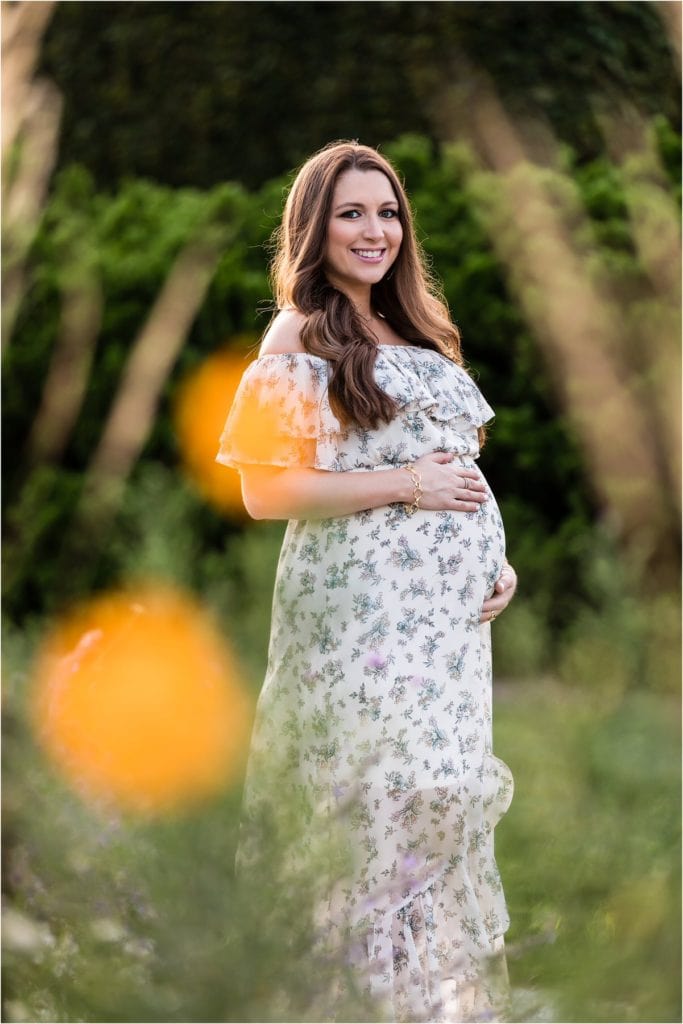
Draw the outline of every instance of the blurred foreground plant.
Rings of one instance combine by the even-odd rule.
[[[27,646],[21,635],[11,634],[5,647],[10,685],[7,692],[5,757],[11,768],[5,779],[6,877],[10,889],[4,933],[5,1018],[14,1021],[263,1021],[377,1018],[358,994],[341,961],[316,946],[314,887],[311,882],[329,862],[329,851],[322,846],[314,858],[282,877],[283,848],[264,833],[258,874],[234,877],[233,862],[238,832],[239,786],[165,817],[127,814],[110,803],[84,803],[64,787],[32,743],[27,728],[25,695]],[[280,793],[280,808],[285,809],[293,794]]]
[[[497,750],[514,768],[516,796],[496,843],[512,920],[507,942],[515,1015],[517,1021],[635,1022],[674,1021],[680,1012],[680,705],[677,695],[630,690],[618,679],[607,702],[601,686],[566,687],[550,676],[533,683],[517,683],[497,692],[495,729]],[[588,634],[584,644],[577,632],[573,649],[589,660],[594,642]]]
[[[378,1010],[363,1003],[342,966],[315,948],[314,879],[323,865],[310,863],[294,885],[279,887],[281,849],[262,843],[260,873],[235,879],[232,866],[238,835],[239,786],[181,815],[153,819],[93,811],[65,789],[29,740],[23,695],[30,643],[18,633],[6,637],[5,872],[10,885],[4,934],[6,1021],[194,1021],[379,1020]],[[609,702],[588,687],[570,689],[547,678],[499,688],[496,707],[496,749],[513,767],[518,792],[496,844],[513,923],[507,941],[515,1017],[519,1021],[671,1021],[678,1005],[679,758],[677,700],[669,696],[619,688],[621,696]],[[283,807],[291,794],[280,793]]]
[[[3,217],[2,231],[3,259],[2,334],[4,346],[11,334],[26,285],[26,259],[37,229],[51,173],[56,160],[62,103],[60,93],[48,79],[33,76],[39,62],[42,38],[55,8],[53,0],[38,3],[2,3],[2,195]]]

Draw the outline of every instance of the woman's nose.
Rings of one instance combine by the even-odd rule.
[[[370,239],[378,239],[382,237],[384,228],[381,220],[377,215],[368,214],[364,227],[364,236]]]

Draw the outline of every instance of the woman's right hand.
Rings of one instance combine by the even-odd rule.
[[[419,503],[420,508],[427,510],[452,510],[466,512],[476,511],[489,496],[488,489],[478,469],[461,466],[452,453],[437,451],[420,457],[412,465],[421,478],[422,493]]]
[[[399,502],[411,505],[414,500],[415,488],[406,467],[381,470],[376,472],[319,470],[311,467],[279,467],[245,464],[241,469],[243,500],[248,513],[255,519],[316,519],[342,516]],[[453,453],[433,452],[419,458],[413,465],[421,480],[420,508],[433,511],[450,510],[464,512],[475,512],[491,494],[477,469],[462,466]]]

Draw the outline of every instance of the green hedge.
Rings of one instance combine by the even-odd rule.
[[[451,136],[441,117],[455,92],[469,92],[474,68],[486,70],[509,109],[526,118],[542,119],[585,160],[595,157],[604,148],[597,110],[612,109],[623,100],[648,116],[663,114],[674,126],[680,120],[680,85],[675,51],[657,4],[638,2],[588,3],[571,0],[527,3],[339,2],[155,3],[133,2],[59,3],[46,36],[42,66],[66,100],[59,164],[84,163],[102,188],[116,189],[128,173],[172,185],[209,187],[232,176],[254,187],[296,165],[332,138],[351,137],[375,146],[408,131],[429,135],[435,142]]]

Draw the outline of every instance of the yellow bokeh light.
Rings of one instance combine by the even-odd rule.
[[[32,712],[35,735],[59,770],[83,797],[114,804],[127,812],[167,812],[220,791],[240,769],[248,738],[250,706],[233,657],[207,617],[194,602],[169,589],[151,586],[104,595],[73,611],[58,623],[41,647],[35,666]]]
[[[220,438],[236,389],[248,363],[242,352],[217,352],[205,360],[200,367],[187,377],[180,387],[174,410],[174,425],[186,471],[204,497],[222,511],[246,517],[242,500],[239,473],[215,461]]]

